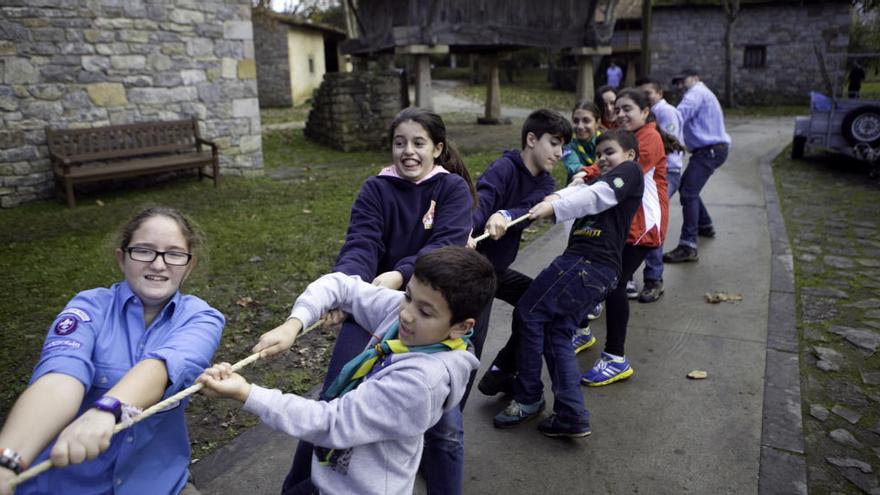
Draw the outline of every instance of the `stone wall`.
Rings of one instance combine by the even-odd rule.
[[[158,2],[134,0],[3,0],[0,9],[0,172],[0,206],[7,207],[52,194],[53,183],[46,143],[45,127],[64,128],[85,127],[198,117],[205,137],[219,144],[222,173],[242,175],[262,174],[262,152],[250,0],[166,0]]]
[[[762,103],[776,104],[791,103],[806,104],[809,99],[809,90],[820,90],[824,87],[813,45],[818,44],[828,52],[830,78],[834,80],[842,75],[842,68],[835,67],[847,50],[851,14],[849,2],[785,3],[744,5],[733,29],[733,75],[736,101],[741,104]],[[722,7],[654,7],[651,34],[652,60],[652,76],[667,83],[676,72],[690,66],[700,71],[702,80],[720,97],[724,90],[724,62],[723,39],[726,21]],[[762,68],[743,68],[744,52],[747,45],[766,45],[766,66]]]
[[[287,107],[292,106],[290,73],[288,47],[288,27],[272,19],[261,17],[255,17],[254,24],[254,43],[256,55],[257,73],[257,81],[260,98],[259,103],[261,107]]]
[[[345,151],[372,149],[388,149],[388,126],[401,109],[400,77],[397,72],[362,71],[347,73],[326,73],[320,87],[315,91],[312,106],[304,132],[307,137],[323,144]]]

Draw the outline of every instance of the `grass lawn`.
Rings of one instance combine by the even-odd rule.
[[[546,108],[557,110],[567,116],[576,101],[574,92],[565,91],[553,89],[550,83],[546,78],[546,71],[537,69],[519,71],[514,77],[514,83],[501,82],[501,99],[502,105],[529,109]],[[486,96],[486,88],[485,84],[461,86],[459,96],[467,98],[480,103],[484,103]]]
[[[0,314],[2,318],[2,344],[0,348],[0,375],[6,379],[0,395],[0,424],[27,382],[40,351],[47,327],[64,304],[79,291],[112,284],[122,279],[113,257],[117,229],[132,215],[147,205],[166,205],[184,210],[202,227],[208,239],[209,251],[186,284],[185,292],[199,296],[221,311],[228,320],[215,360],[235,361],[247,356],[260,334],[283,322],[295,298],[307,284],[331,268],[344,237],[352,203],[362,182],[390,161],[389,152],[342,153],[307,141],[300,130],[266,133],[263,137],[266,178],[223,177],[219,188],[187,176],[144,187],[129,184],[120,189],[78,193],[79,207],[70,211],[59,200],[33,203],[0,212],[0,268],[5,282],[0,287]],[[257,383],[303,393],[321,380],[334,336],[316,331],[303,338],[291,353],[269,363],[258,363],[243,370],[244,376]],[[196,397],[187,412],[195,459],[203,456],[256,421],[229,402]],[[465,160],[474,177],[498,156],[496,144],[463,148]],[[508,127],[512,141],[518,142],[518,128]],[[561,166],[555,171],[564,178]]]

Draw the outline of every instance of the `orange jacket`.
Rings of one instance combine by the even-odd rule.
[[[666,154],[661,136],[657,130],[655,122],[649,122],[635,132],[639,147],[639,154],[638,163],[642,166],[645,182],[642,207],[636,211],[626,243],[630,245],[635,245],[649,247],[661,247],[666,236],[668,221],[668,186],[666,172]]]

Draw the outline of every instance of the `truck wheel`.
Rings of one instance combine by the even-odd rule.
[[[853,110],[846,115],[843,121],[841,130],[847,142],[852,146],[862,143],[866,143],[873,147],[880,145],[880,107],[872,106],[863,106]]]
[[[803,158],[807,139],[805,136],[795,136],[793,139],[791,153],[791,158],[796,159]]]

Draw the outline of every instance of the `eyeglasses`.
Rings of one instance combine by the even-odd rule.
[[[163,252],[148,248],[140,247],[129,247],[125,249],[132,260],[142,262],[153,262],[157,257],[162,256],[163,260],[167,265],[178,266],[186,266],[192,258],[192,254],[183,252],[171,251]]]

